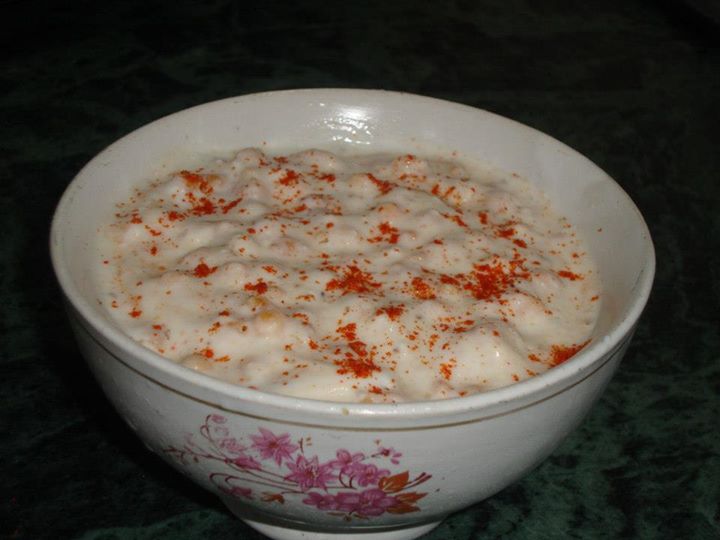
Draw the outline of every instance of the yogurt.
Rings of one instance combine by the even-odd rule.
[[[319,400],[386,403],[453,398],[501,387],[532,377],[564,362],[588,343],[599,313],[600,293],[598,274],[575,230],[568,221],[554,212],[541,192],[515,174],[496,171],[463,159],[424,158],[414,155],[341,155],[315,149],[273,156],[250,147],[227,159],[213,159],[192,170],[181,170],[146,185],[117,206],[117,214],[98,234],[98,282],[102,303],[120,327],[135,340],[170,360],[218,379],[264,391]]]

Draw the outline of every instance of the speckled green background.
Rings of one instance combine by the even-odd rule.
[[[46,252],[48,225],[53,208],[67,183],[88,159],[119,136],[165,114],[209,100],[264,90],[316,86],[396,89],[455,100],[506,115],[551,134],[590,157],[621,183],[645,214],[656,243],[658,262],[657,283],[635,339],[614,381],[584,424],[537,471],[494,497],[450,517],[426,539],[528,539],[585,538],[664,539],[720,538],[720,257],[720,31],[713,2],[634,1],[540,2],[517,0],[430,2],[234,2],[227,0],[158,3],[153,1],[47,3],[2,1],[0,96],[0,331],[0,537],[27,539],[139,540],[184,538],[253,539],[261,537],[145,450],[113,412],[89,376],[69,332]]]

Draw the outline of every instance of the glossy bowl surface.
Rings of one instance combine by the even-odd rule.
[[[147,446],[196,482],[218,494],[233,512],[273,538],[347,538],[354,534],[386,540],[418,537],[440,521],[444,516],[493,494],[535,467],[578,425],[613,375],[651,291],[655,265],[654,251],[646,223],[626,193],[593,163],[555,139],[509,119],[463,105],[407,94],[374,90],[317,89],[262,93],[212,102],[162,118],[120,139],[89,162],[68,187],[58,206],[51,230],[52,260],[82,352],[110,400]],[[217,156],[246,146],[262,146],[271,152],[313,147],[336,151],[382,151],[423,154],[453,151],[526,178],[540,187],[582,234],[599,268],[603,287],[601,315],[591,343],[569,361],[537,377],[507,387],[459,399],[391,405],[325,402],[268,394],[207,377],[162,358],[127,337],[98,304],[92,272],[96,231],[113,214],[115,202],[127,198],[132,188],[168,171],[195,164],[203,156]]]

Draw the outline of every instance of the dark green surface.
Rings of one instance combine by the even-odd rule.
[[[720,30],[701,12],[673,2],[586,2],[570,8],[559,2],[375,2],[351,5],[323,2],[245,4],[216,0],[194,4],[128,1],[115,7],[81,1],[61,8],[35,1],[3,2],[2,69],[0,76],[0,223],[2,227],[0,385],[0,537],[30,539],[253,539],[261,537],[145,450],[105,402],[80,359],[64,318],[46,253],[47,231],[52,210],[65,186],[85,162],[114,139],[162,115],[209,100],[262,90],[323,86],[397,89],[455,100],[506,115],[547,132],[587,155],[621,183],[642,210],[653,234],[659,259],[656,286],[636,337],[615,379],[585,423],[536,471],[498,495],[449,518],[429,539],[720,538],[720,275],[720,203]]]

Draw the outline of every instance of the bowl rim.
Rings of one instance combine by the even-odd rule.
[[[612,182],[629,207],[633,209],[642,228],[641,235],[645,241],[645,261],[633,289],[633,298],[619,321],[606,334],[595,340],[566,362],[534,377],[503,387],[466,396],[439,400],[414,401],[389,404],[326,401],[271,393],[230,383],[193,371],[173,362],[146,348],[112,325],[97,313],[97,307],[82,295],[63,259],[62,246],[65,218],[82,183],[107,155],[129,140],[141,136],[148,128],[173,121],[184,115],[198,114],[205,108],[226,106],[237,107],[264,99],[306,99],[319,96],[348,102],[356,99],[380,101],[385,96],[395,96],[421,105],[451,108],[473,115],[485,115],[530,133],[584,160],[591,169],[602,170],[585,156],[553,137],[527,125],[489,111],[456,102],[409,93],[375,89],[329,88],[304,88],[254,93],[210,101],[172,113],[145,124],[116,140],[88,161],[67,186],[56,207],[50,229],[50,252],[52,265],[61,289],[66,299],[88,324],[114,347],[130,354],[131,366],[146,376],[172,389],[201,400],[219,404],[226,409],[241,409],[248,403],[267,405],[305,415],[344,418],[352,417],[433,418],[489,409],[499,405],[524,402],[547,395],[549,389],[556,390],[573,384],[586,372],[592,371],[615,351],[632,332],[649,298],[655,274],[656,256],[649,229],[641,213],[630,197],[614,179],[603,172],[604,181]]]

